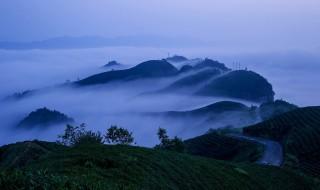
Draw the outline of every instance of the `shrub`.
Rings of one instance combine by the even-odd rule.
[[[103,137],[100,132],[86,131],[85,132],[75,138],[75,139],[73,143],[74,146],[82,144],[103,144],[104,142]]]
[[[103,138],[100,132],[86,131],[86,125],[84,124],[79,125],[81,126],[77,126],[67,125],[65,131],[63,135],[59,135],[58,138],[61,140],[58,140],[59,143],[67,146],[74,146],[82,144],[93,144],[91,143],[98,144],[102,144],[104,143]]]
[[[105,135],[105,138],[106,142],[113,144],[123,144],[128,145],[133,143],[134,139],[132,135],[132,132],[130,132],[126,129],[120,127],[119,129],[117,126],[111,126],[107,131]]]

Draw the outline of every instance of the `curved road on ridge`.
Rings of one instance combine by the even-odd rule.
[[[281,165],[283,161],[283,152],[282,145],[279,143],[278,142],[262,138],[247,136],[239,134],[230,134],[228,136],[242,140],[245,140],[255,142],[264,145],[265,149],[262,157],[256,162],[259,164],[277,166],[281,166]]]

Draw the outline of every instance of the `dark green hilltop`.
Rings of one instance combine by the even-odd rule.
[[[289,168],[304,172],[310,175],[318,177],[320,176],[320,107],[308,107],[304,108],[300,108],[286,113],[281,114],[263,122],[243,129],[244,133],[253,136],[257,136],[276,140],[282,143],[285,153],[285,161],[284,165]]]
[[[275,93],[274,92],[271,84],[264,78],[260,75],[256,73],[251,71],[240,70],[238,71],[233,71],[222,76],[214,80],[199,90],[196,94],[206,96],[216,96],[243,99],[249,100],[257,102],[264,102],[273,101]]]

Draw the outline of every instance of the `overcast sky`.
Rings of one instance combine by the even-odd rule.
[[[267,46],[291,48],[301,47],[306,48],[320,47],[320,0],[315,0],[0,0],[0,41],[22,41],[40,40],[60,36],[72,36],[97,35],[106,37],[155,35],[173,37],[177,36],[181,37],[213,41],[218,45],[253,46]]]

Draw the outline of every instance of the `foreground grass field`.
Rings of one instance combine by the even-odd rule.
[[[276,189],[287,190],[316,189],[317,187],[314,182],[291,171],[272,167],[244,164],[229,163],[212,159],[173,152],[128,146],[115,146],[95,144],[77,146],[79,147],[70,148],[51,143],[34,141],[15,144],[0,148],[0,161],[1,165],[0,184],[0,189],[4,190],[9,189],[215,189],[219,190],[232,189]]]
[[[281,142],[283,145],[285,153],[285,166],[299,170],[305,173],[316,177],[320,177],[320,107],[305,107],[307,108],[302,108],[283,114],[266,121],[253,126],[248,127],[243,130],[245,134],[273,139]]]

